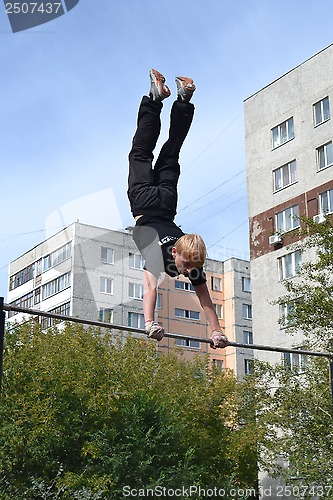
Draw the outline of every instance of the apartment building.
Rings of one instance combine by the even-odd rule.
[[[312,217],[318,222],[322,221],[325,214],[333,213],[333,162],[331,110],[333,99],[333,44],[320,52],[254,94],[244,101],[249,215],[250,225],[250,250],[254,343],[285,347],[300,346],[303,339],[300,333],[292,336],[280,325],[279,320],[285,318],[292,304],[282,307],[275,302],[279,297],[285,294],[284,279],[297,279],[296,270],[301,263],[314,258],[313,252],[300,252],[291,245],[296,241],[293,231],[300,227],[300,216]],[[300,366],[302,356],[261,351],[256,351],[255,358],[274,363],[285,361],[293,366]],[[281,480],[271,478],[264,474],[258,474],[261,487],[275,489],[281,486]]]
[[[299,217],[305,215],[320,222],[325,214],[333,212],[333,161],[331,109],[333,100],[333,44],[326,48],[244,101],[246,138],[246,149],[250,229],[251,277],[252,287],[254,343],[289,347],[302,343],[302,336],[291,336],[279,324],[279,319],[288,313],[288,307],[282,308],[273,302],[285,293],[282,279],[295,279],[295,273],[300,263],[312,258],[311,254],[302,254],[289,246],[295,239],[290,235],[300,224]],[[255,353],[258,358],[276,362],[281,360],[281,354],[261,352]],[[299,356],[287,356],[289,362],[296,364],[300,362]]]
[[[141,301],[136,298],[142,298],[142,276],[143,262],[128,232],[114,231],[75,222],[10,263],[8,303],[23,307],[79,317],[83,319],[105,321],[121,325],[126,325],[143,328]],[[21,315],[14,315],[15,320]]]
[[[78,317],[89,320],[99,320],[125,326],[144,328],[144,320],[142,307],[143,289],[143,261],[133,241],[130,230],[115,231],[75,222],[11,262],[9,269],[9,288],[7,302],[16,306]],[[207,259],[206,269],[208,284],[219,319],[230,340],[252,344],[252,313],[249,262],[238,259],[230,259],[224,262]],[[175,280],[165,276],[159,286],[156,317],[166,331],[208,339],[211,333],[189,279],[182,276]],[[187,359],[199,354],[208,354],[217,369],[229,368],[234,370],[240,378],[250,370],[250,361],[253,355],[251,350],[236,350],[230,347],[224,350],[212,350],[208,344],[193,340],[164,338],[158,345],[158,349],[165,354],[177,345]],[[11,312],[7,321],[16,321],[22,319],[22,313],[16,314]]]

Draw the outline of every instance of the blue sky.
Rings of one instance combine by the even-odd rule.
[[[332,27],[333,3],[329,0],[300,0],[272,2],[265,0],[193,0],[188,3],[171,0],[159,3],[152,0],[81,0],[74,9],[49,23],[13,34],[2,2],[0,6],[0,57],[2,98],[0,102],[1,130],[0,140],[2,165],[1,172],[0,294],[6,298],[8,263],[74,220],[116,229],[133,224],[126,195],[127,183],[127,157],[135,127],[137,108],[142,95],[149,91],[149,70],[153,67],[164,73],[175,96],[174,76],[191,76],[198,87],[193,100],[196,107],[195,120],[181,154],[182,173],[179,188],[179,208],[176,221],[187,232],[197,232],[205,238],[210,257],[224,259],[234,256],[248,258],[248,239],[243,102],[248,97],[333,42]],[[162,115],[163,125],[159,147],[167,135],[169,110],[172,103],[171,97],[165,104]]]

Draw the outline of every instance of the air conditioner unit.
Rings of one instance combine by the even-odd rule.
[[[314,222],[319,223],[321,223],[325,221],[326,219],[324,214],[322,213],[320,213],[316,215],[313,218]]]
[[[275,233],[269,237],[269,244],[274,245],[278,245],[276,244],[282,243],[282,235],[278,233]]]

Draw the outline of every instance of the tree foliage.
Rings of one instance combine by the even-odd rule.
[[[322,223],[317,223],[308,218],[303,218],[303,228],[296,234],[302,237],[301,241],[292,245],[293,250],[300,250],[304,255],[304,261],[298,272],[297,279],[286,279],[284,283],[287,293],[278,300],[279,304],[293,304],[288,316],[285,320],[290,331],[302,331],[309,345],[329,350],[333,349],[332,341],[333,337],[333,230],[332,221],[328,218]],[[306,258],[308,252],[310,259]]]
[[[261,466],[273,476],[283,476],[289,484],[309,487],[307,491],[303,489],[303,498],[313,498],[315,491],[325,498],[333,498],[333,423],[332,394],[329,379],[329,368],[328,359],[306,356],[299,366],[292,367],[286,363],[276,366],[260,363],[256,364],[252,381],[260,394],[261,408],[257,413],[258,425],[266,429],[265,438],[262,442],[261,455]],[[295,278],[283,280],[287,292],[276,301],[283,306],[292,304],[288,315],[282,323],[292,333],[301,331],[304,335],[304,342],[299,347],[332,352],[333,316],[333,223],[328,219],[323,223],[315,223],[312,219],[304,218],[302,222],[302,229],[294,235],[302,239],[291,245],[291,249],[301,251],[304,256],[303,263]],[[310,490],[311,485],[316,485],[317,489]],[[322,492],[317,486],[324,488]]]
[[[240,382],[230,373],[218,373],[211,368],[208,358],[187,362],[177,352],[160,357],[154,342],[129,337],[124,341],[116,334],[72,324],[57,326],[44,331],[35,322],[12,326],[6,333],[5,340],[3,385],[0,397],[0,499],[116,499],[123,498],[124,486],[138,490],[153,489],[159,486],[174,488],[194,486],[224,488],[227,492],[232,488],[255,488],[257,481],[257,464],[271,475],[284,477],[288,484],[307,486],[314,484],[328,487],[333,484],[332,396],[328,379],[328,364],[325,358],[310,358],[296,369],[284,365],[274,366],[264,363],[255,363],[253,375]],[[291,331],[303,331],[308,347],[331,351],[333,296],[333,227],[329,220],[319,225],[307,219],[301,233],[305,238],[293,247],[316,257],[310,261],[305,259],[296,279],[285,280],[286,294],[278,300],[280,304],[295,304],[287,321]],[[325,489],[322,496],[333,499],[333,492]]]
[[[260,398],[260,405],[257,405],[257,427],[265,430],[259,444],[260,448],[259,461],[260,468],[273,477],[282,477],[289,486],[300,487],[315,485],[325,486],[326,489],[321,496],[333,499],[333,422],[332,397],[329,376],[328,361],[324,358],[309,359],[302,368],[293,368],[283,365],[271,365],[267,363],[256,363],[251,383],[256,387],[257,393]],[[312,498],[316,496],[308,489],[309,496],[304,492],[303,498]]]
[[[230,373],[217,373],[210,368],[208,358],[187,362],[175,354],[160,357],[153,342],[129,338],[123,342],[112,338],[109,333],[70,324],[43,331],[37,323],[26,323],[12,328],[6,332],[3,385],[0,401],[0,495],[2,499],[69,498],[119,499],[123,497],[123,488],[185,487],[191,485],[224,487],[227,491],[233,485],[240,487],[252,487],[256,486],[258,433],[255,422],[252,398],[244,399],[244,389]]]

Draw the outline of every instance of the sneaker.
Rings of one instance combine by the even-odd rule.
[[[169,88],[165,83],[165,78],[162,74],[157,71],[153,69],[150,72],[151,87],[150,90],[149,95],[153,100],[157,101],[161,101],[171,95],[171,92]]]
[[[179,99],[189,102],[193,94],[196,89],[196,87],[192,79],[191,78],[183,77],[180,76],[175,78],[177,89],[177,94]]]
[[[159,341],[164,337],[164,329],[159,323],[152,321],[148,321],[146,322],[145,323],[145,329],[148,336],[148,337],[156,340]]]

